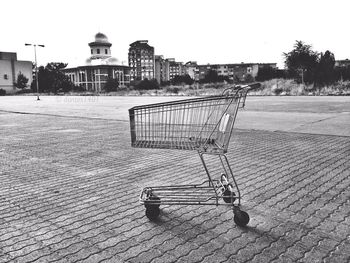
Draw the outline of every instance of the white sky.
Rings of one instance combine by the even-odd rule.
[[[284,66],[282,53],[291,51],[296,40],[301,40],[311,45],[315,51],[323,52],[329,50],[334,53],[336,59],[350,58],[350,37],[349,26],[350,0],[316,1],[312,0],[191,0],[70,0],[3,0],[0,6],[0,24],[1,28],[0,51],[16,52],[19,60],[34,60],[34,52],[32,47],[25,47],[23,43],[33,43],[44,44],[46,48],[37,48],[38,64],[45,64],[49,62],[82,63],[91,55],[88,43],[94,41],[94,36],[99,31],[106,34],[112,44],[112,55],[127,64],[127,56],[129,44],[137,40],[149,40],[149,44],[155,48],[155,54],[185,62],[196,61],[201,64],[211,63],[276,62],[280,68]]]

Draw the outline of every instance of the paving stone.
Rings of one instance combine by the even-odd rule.
[[[138,201],[140,189],[148,185],[187,184],[199,183],[206,179],[205,172],[196,153],[191,151],[176,151],[130,148],[129,122],[122,121],[86,118],[4,113],[0,115],[0,163],[3,167],[0,173],[0,262],[207,262],[321,262],[348,262],[350,214],[349,190],[350,137],[318,135],[250,130],[236,130],[227,153],[242,194],[242,210],[249,212],[251,220],[246,229],[234,225],[232,209],[228,207],[174,206],[161,206],[161,217],[157,222],[149,222],[145,215],[145,209]],[[220,166],[220,162],[210,159],[210,166],[215,172]]]
[[[151,262],[152,263],[156,263],[171,262],[175,262],[177,259],[177,257],[169,253],[165,253],[165,254],[163,253],[162,255],[158,257],[153,259]]]

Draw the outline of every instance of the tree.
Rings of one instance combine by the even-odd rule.
[[[263,81],[270,80],[276,78],[285,78],[286,76],[286,71],[283,69],[277,69],[270,66],[264,66],[260,68],[259,67],[258,73],[255,79],[257,81]]]
[[[176,75],[171,81],[172,84],[175,85],[179,85],[185,83],[183,84],[191,85],[195,82],[194,81],[188,74],[184,75]]]
[[[322,52],[320,55],[319,63],[318,63],[316,71],[315,79],[315,83],[319,85],[328,85],[335,81],[335,72],[334,68],[335,62],[334,54],[327,50],[324,54]]]
[[[256,77],[256,80],[259,81],[264,81],[269,80],[280,77],[281,74],[280,74],[278,70],[270,66],[264,66],[260,68],[259,67],[258,73]]]
[[[40,92],[52,92],[56,94],[56,93],[60,91],[63,92],[67,92],[73,89],[74,89],[74,85],[70,80],[62,71],[67,65],[66,63],[57,62],[47,63],[46,67],[40,66],[38,72],[39,84],[39,88]]]
[[[302,41],[296,41],[295,45],[293,50],[287,53],[283,53],[285,57],[285,64],[291,77],[302,83],[309,83],[313,82],[314,78],[315,71],[318,61],[318,53],[312,50],[312,47],[303,43]]]
[[[28,81],[29,81],[27,77],[22,74],[22,72],[18,72],[20,73],[17,76],[17,80],[14,84],[15,87],[22,90],[27,87],[27,85]]]
[[[109,78],[108,78],[103,88],[106,92],[110,92],[117,91],[118,87],[119,87],[119,83],[117,79]]]
[[[230,79],[226,76],[219,76],[216,70],[210,69],[206,74],[203,80],[200,81],[203,83],[213,83],[227,81]]]
[[[206,83],[213,83],[218,82],[219,77],[217,72],[214,70],[210,69],[205,76],[204,81]]]
[[[244,82],[249,83],[254,82],[255,79],[254,78],[251,74],[246,74],[244,78]]]

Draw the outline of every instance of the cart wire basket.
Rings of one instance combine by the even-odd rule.
[[[132,147],[141,148],[192,150],[197,151],[208,178],[200,184],[188,185],[150,186],[143,188],[140,195],[140,202],[146,207],[146,216],[151,220],[156,220],[160,213],[160,205],[226,205],[232,207],[234,215],[234,222],[240,226],[246,226],[249,221],[249,215],[240,209],[241,201],[241,194],[226,155],[238,110],[244,107],[247,94],[251,89],[261,85],[257,83],[249,85],[237,86],[224,90],[220,96],[212,96],[160,103],[138,106],[129,109],[131,140]],[[203,155],[217,156],[222,169],[219,178],[215,178],[209,170]]]

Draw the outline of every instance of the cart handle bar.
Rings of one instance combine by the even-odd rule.
[[[230,95],[234,94],[235,96],[238,92],[242,92],[242,97],[243,101],[241,103],[241,108],[244,108],[245,104],[246,96],[248,92],[249,91],[251,90],[260,88],[261,84],[258,82],[254,83],[253,83],[246,85],[235,85],[232,87],[224,89],[224,90],[222,93],[222,95]]]
[[[258,89],[261,85],[261,83],[257,82],[255,83],[254,83],[246,85],[235,85],[232,87],[224,89],[223,93],[222,93],[223,95],[227,93],[228,91],[232,91],[236,92],[240,90],[246,89],[246,91],[252,90],[254,89]]]

